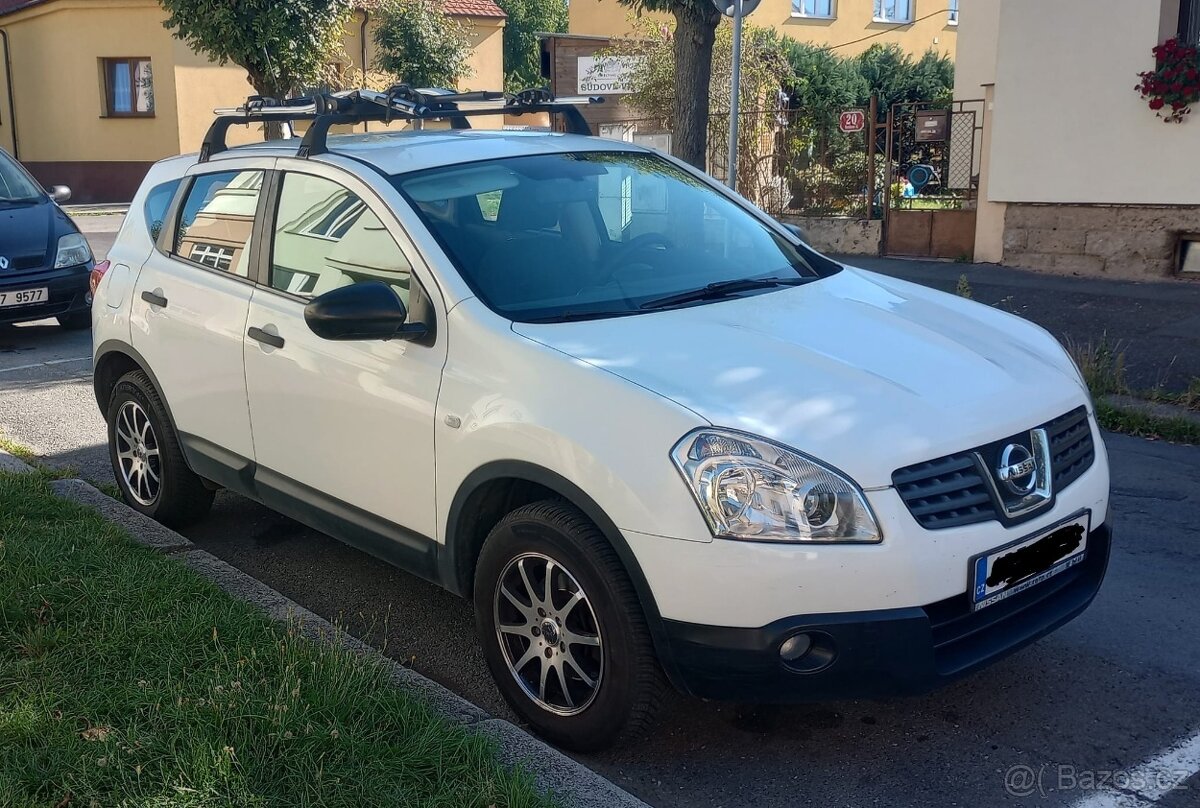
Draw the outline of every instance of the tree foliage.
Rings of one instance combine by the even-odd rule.
[[[374,37],[377,50],[375,68],[394,77],[398,81],[419,87],[453,87],[470,73],[469,63],[470,45],[466,31],[460,23],[444,13],[439,0],[389,0],[380,7]]]
[[[257,93],[273,97],[284,97],[304,87],[317,84],[324,78],[329,62],[341,49],[345,23],[351,11],[351,0],[220,0],[159,0],[168,16],[163,25],[194,50],[221,64],[232,62],[246,69],[250,83]]]
[[[954,63],[950,58],[929,50],[917,61],[895,44],[875,44],[854,59],[860,74],[866,83],[865,102],[873,92],[878,94],[881,114],[895,104],[905,102],[948,100],[953,95]]]
[[[540,32],[566,32],[568,22],[568,11],[564,0],[496,0],[498,4],[507,15],[503,36],[503,45],[506,89],[518,91],[532,87],[541,86],[545,83],[541,74],[540,47],[535,33]]]

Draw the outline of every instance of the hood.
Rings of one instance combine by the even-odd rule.
[[[715,426],[731,427],[773,439],[834,465],[866,488],[890,486],[892,470],[996,440],[1036,426],[1086,401],[1086,395],[1064,351],[1050,334],[1031,323],[993,308],[913,284],[853,268],[807,285],[697,306],[614,319],[547,324],[513,324],[517,333],[617,375],[687,407]]]
[[[41,257],[44,261],[36,268],[42,268],[46,262],[53,262],[53,256],[48,254],[55,245],[58,233],[73,232],[73,227],[64,213],[55,205],[46,199],[36,203],[13,208],[0,203],[0,255],[12,260],[22,258]]]

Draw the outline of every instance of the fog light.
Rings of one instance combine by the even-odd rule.
[[[780,656],[785,662],[794,663],[806,654],[812,646],[812,639],[808,634],[800,633],[789,638],[780,645]]]

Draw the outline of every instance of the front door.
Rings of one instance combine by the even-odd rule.
[[[252,234],[266,172],[273,161],[258,160],[237,168],[201,166],[206,172],[189,177],[172,233],[162,236],[141,269],[135,286],[130,318],[132,344],[152,370],[181,440],[190,466],[200,475],[225,484],[254,457],[243,363],[243,340],[253,286],[248,268],[252,265]]]
[[[434,497],[434,411],[445,354],[445,338],[426,344],[402,341],[326,341],[314,335],[303,319],[306,302],[332,288],[379,279],[391,285],[410,308],[423,294],[409,257],[416,253],[407,241],[400,242],[392,215],[363,201],[370,194],[356,179],[315,166],[312,173],[282,173],[267,277],[251,298],[245,346],[246,376],[257,466],[256,487],[262,500],[314,526],[411,569],[432,562],[436,532]]]

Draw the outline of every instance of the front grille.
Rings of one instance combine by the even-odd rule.
[[[45,264],[46,255],[42,254],[34,255],[20,256],[10,259],[10,269],[17,271],[42,268]]]
[[[1091,466],[1095,457],[1095,450],[1085,407],[1082,406],[1050,422],[1045,427],[1050,442],[1052,473],[1052,479],[1056,489],[1061,489],[1071,484]]]
[[[975,455],[981,447],[899,469],[892,474],[893,485],[918,523],[927,529],[942,529],[999,519],[1002,513],[984,476],[986,472]],[[1095,454],[1086,408],[1081,406],[1043,425],[1050,442],[1052,479],[1055,494],[1070,485],[1092,465]]]

